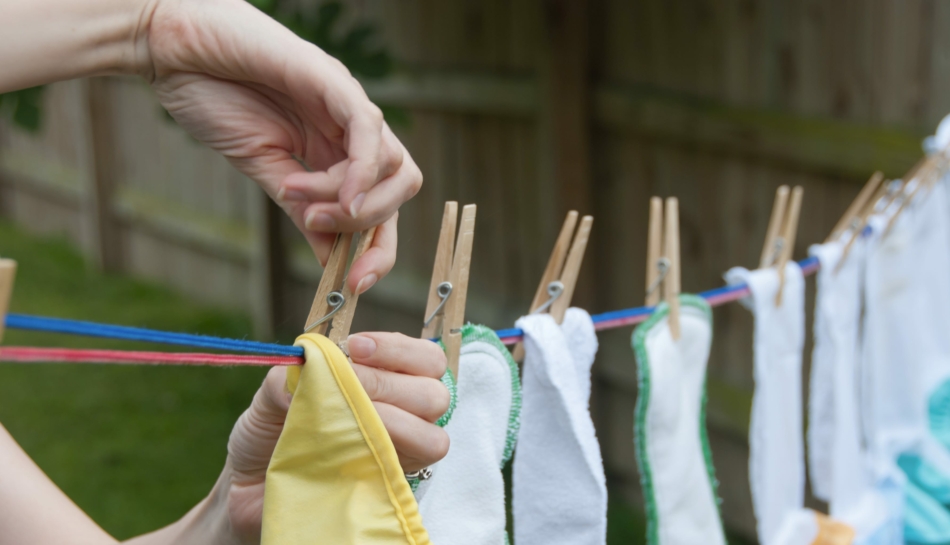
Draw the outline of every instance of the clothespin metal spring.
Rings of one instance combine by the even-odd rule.
[[[337,290],[338,291],[333,291],[328,294],[326,300],[331,309],[327,314],[310,324],[304,329],[304,333],[307,333],[314,329],[321,324],[331,319],[345,304],[346,300],[342,292]]]

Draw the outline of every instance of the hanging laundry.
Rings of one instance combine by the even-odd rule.
[[[891,216],[898,208],[897,202],[871,220],[872,234],[868,239],[865,291],[865,315],[862,354],[862,411],[865,415],[864,430],[875,466],[884,468],[897,464],[906,476],[904,487],[904,535],[907,543],[930,544],[950,542],[950,513],[941,502],[944,491],[950,487],[950,457],[947,450],[929,433],[927,404],[934,380],[943,375],[940,355],[942,341],[934,337],[941,334],[928,322],[940,313],[927,298],[941,299],[940,291],[930,294],[929,286],[921,285],[931,273],[932,263],[925,257],[932,233],[922,232],[934,228],[926,216],[941,212],[933,207],[934,201],[919,198],[897,217],[889,233],[885,230]],[[912,192],[919,180],[908,182],[907,192]]]
[[[388,545],[428,545],[430,541],[422,522],[416,501],[405,478],[392,442],[371,401],[360,384],[346,356],[333,342],[320,335],[306,334],[298,338],[297,345],[304,348],[306,364],[297,372],[288,372],[288,390],[294,394],[282,432],[267,470],[264,499],[262,541],[263,545],[309,545],[313,543]]]
[[[706,368],[712,340],[712,319],[708,303],[696,296],[680,295],[680,339],[674,340],[670,330],[667,303],[660,304],[652,316],[635,330],[632,341],[637,361],[639,391],[636,408],[635,435],[638,462],[646,504],[649,543],[653,545],[726,544],[718,507],[717,486],[705,424],[705,386]]]
[[[853,242],[846,260],[841,263],[844,248],[850,236],[812,247],[809,252],[820,260],[821,267],[818,273],[814,328],[814,345],[810,383],[808,447],[812,487],[815,496],[829,503],[831,517],[851,527],[855,534],[854,543],[903,544],[903,506],[901,481],[893,464],[876,469],[863,446],[858,408],[858,362],[859,358],[862,282],[864,273],[866,241],[860,236]]]
[[[422,518],[434,543],[461,545],[501,545],[507,542],[506,522],[505,485],[501,470],[511,458],[518,432],[521,407],[521,387],[517,366],[494,332],[486,327],[469,324],[463,326],[456,406],[445,428],[450,438],[451,446],[445,458],[431,467],[432,476],[419,484],[416,493]]]
[[[804,342],[804,279],[798,263],[790,262],[786,265],[780,305],[775,304],[780,287],[778,270],[768,268],[752,271],[742,268],[731,269],[724,275],[729,284],[747,283],[752,294],[741,302],[754,314],[754,373],[755,387],[750,425],[749,446],[750,450],[749,471],[754,512],[757,520],[757,531],[760,543],[772,545],[784,520],[803,507],[805,479],[802,416],[802,354]]]
[[[532,314],[519,319],[516,326],[524,331],[526,356],[523,377],[523,402],[517,451],[513,465],[513,510],[515,543],[519,545],[604,545],[606,541],[607,490],[601,453],[589,411],[591,372],[598,345],[595,328],[589,314],[579,308],[569,308],[560,326],[550,314]]]

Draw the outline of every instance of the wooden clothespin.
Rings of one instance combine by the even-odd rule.
[[[946,158],[945,152],[941,151],[927,156],[904,177],[903,185],[899,194],[900,199],[898,208],[890,218],[882,234],[882,239],[890,233],[898,218],[914,198],[925,188],[929,190],[945,168]],[[907,184],[913,179],[917,179],[917,184],[911,189],[910,193],[906,193]]]
[[[773,265],[777,259],[780,251],[780,235],[785,217],[790,189],[787,185],[782,185],[777,189],[770,218],[767,229],[759,264],[759,268],[767,268]]]
[[[657,306],[661,299],[666,301],[669,307],[669,321],[672,338],[677,341],[680,337],[680,313],[679,296],[681,289],[680,249],[679,238],[678,198],[666,198],[664,214],[664,201],[658,197],[652,197],[650,204],[650,212],[648,234],[646,285],[646,306]]]
[[[570,305],[576,285],[593,222],[593,216],[584,216],[575,234],[578,216],[578,211],[570,211],[567,215],[537,289],[529,310],[529,314],[548,312],[558,324],[562,323],[566,311]],[[522,343],[518,343],[513,350],[513,358],[517,361],[522,361],[524,357],[524,348]]]
[[[351,232],[337,235],[306,322],[304,332],[312,332],[324,335],[339,346],[347,339],[355,312],[358,296],[347,287],[345,282],[349,255],[354,236]],[[360,233],[358,245],[352,261],[359,259],[372,244],[376,228],[374,227]]]
[[[850,228],[856,228],[859,214],[864,210],[868,202],[877,191],[884,179],[883,173],[877,170],[869,179],[830,233],[825,242],[830,242],[839,238]]]
[[[785,216],[781,233],[781,244],[776,248],[779,252],[778,258],[775,265],[777,267],[779,278],[779,287],[775,301],[775,306],[780,306],[782,302],[782,296],[784,285],[786,265],[791,258],[794,248],[797,233],[803,195],[803,188],[797,185],[792,192],[787,214]]]
[[[17,265],[16,261],[9,259],[0,259],[0,342],[2,342],[5,329],[5,320],[11,297],[16,273]]]
[[[790,193],[789,186],[783,185],[777,189],[772,211],[760,260],[760,268],[776,267],[779,277],[779,288],[775,302],[776,306],[781,305],[785,274],[785,268],[793,252],[799,219],[803,194],[803,188],[797,185]]]
[[[857,213],[852,222],[853,228],[849,236],[848,241],[842,251],[841,256],[835,269],[835,275],[841,269],[855,242],[867,226],[870,218],[877,206],[879,202],[887,196],[888,192],[889,181],[882,181],[878,186],[873,194],[864,204],[863,208]]]
[[[462,340],[461,329],[464,321],[477,205],[470,204],[463,207],[462,216],[456,240],[456,221],[458,214],[458,202],[446,202],[429,291],[422,338],[441,338],[445,347],[448,366],[457,380],[460,353]]]

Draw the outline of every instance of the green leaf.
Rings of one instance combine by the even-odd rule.
[[[35,87],[14,91],[0,96],[0,105],[12,103],[12,119],[15,125],[32,132],[39,130],[42,120],[41,109],[42,95],[44,90],[43,86]]]

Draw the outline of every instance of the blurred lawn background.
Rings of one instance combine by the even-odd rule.
[[[231,368],[32,364],[0,364],[0,420],[24,449],[73,500],[111,534],[122,539],[153,530],[176,520],[209,492],[226,458],[226,445],[233,423],[248,405],[267,370],[258,368]],[[238,338],[250,337],[251,325],[247,316],[198,305],[163,288],[123,277],[90,272],[80,255],[64,241],[43,239],[19,232],[8,223],[0,222],[0,255],[18,260],[19,269],[10,311]],[[4,345],[173,350],[182,348],[102,339],[7,330]],[[609,510],[611,545],[644,543],[645,530],[640,512],[617,502]]]

